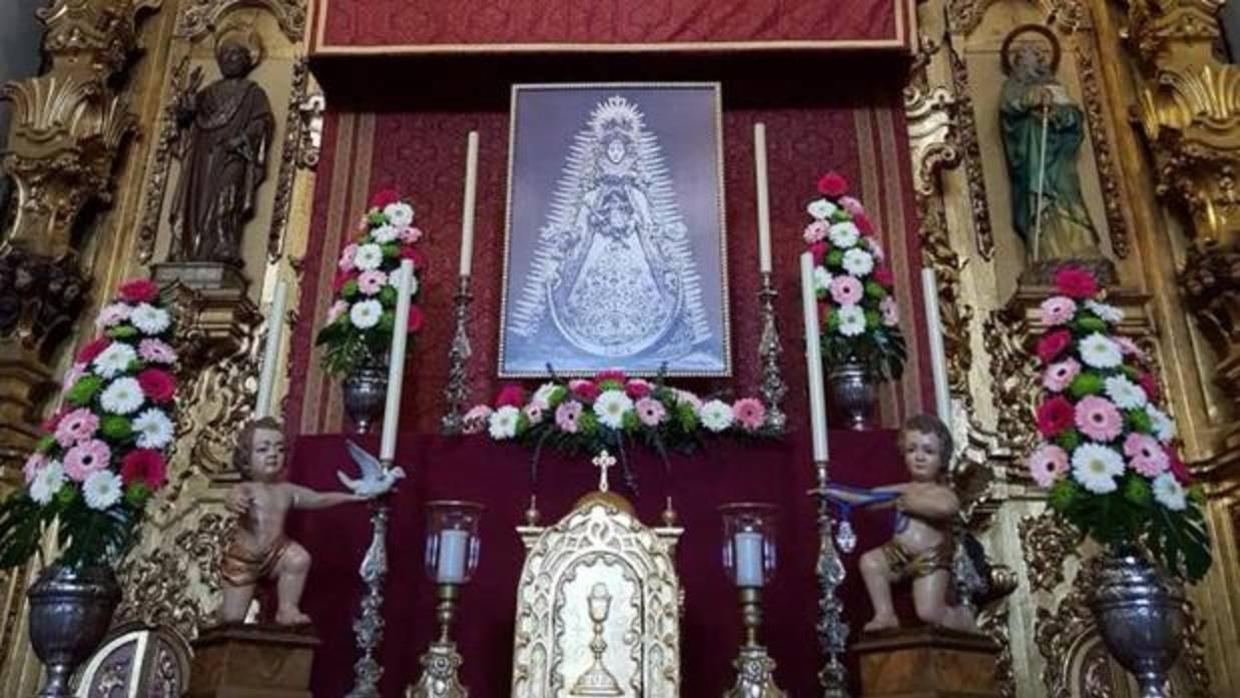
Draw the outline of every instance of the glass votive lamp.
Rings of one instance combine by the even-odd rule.
[[[480,549],[479,521],[484,508],[481,504],[462,501],[433,501],[428,503],[428,520],[426,532],[425,561],[426,573],[431,580],[440,585],[460,585],[469,582],[477,567]]]
[[[728,576],[740,588],[760,588],[773,579],[776,568],[776,538],[775,519],[778,509],[772,505],[759,503],[735,503],[722,506],[719,510],[723,519],[723,537],[722,542],[723,564]]]

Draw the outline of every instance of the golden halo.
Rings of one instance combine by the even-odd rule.
[[[229,43],[238,43],[246,49],[251,59],[251,67],[257,66],[262,60],[264,53],[264,47],[260,37],[253,25],[253,20],[246,22],[243,18],[238,18],[225,23],[214,32],[215,48],[217,54],[222,47]]]
[[[1052,75],[1057,73],[1062,53],[1062,49],[1058,39],[1052,31],[1044,25],[1031,23],[1018,26],[1005,37],[1000,51],[1002,71],[1005,75],[1009,75],[1011,71],[1011,48],[1014,42],[1018,37],[1026,34],[1035,33],[1040,35],[1050,43],[1052,50],[1050,69]]]

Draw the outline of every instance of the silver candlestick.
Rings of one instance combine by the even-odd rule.
[[[447,384],[444,391],[446,405],[441,424],[441,432],[446,435],[457,435],[463,432],[463,416],[468,395],[466,387],[466,364],[472,352],[466,328],[468,307],[472,299],[469,289],[470,276],[460,275],[457,292],[454,297],[455,305],[455,331],[449,353],[450,364]]]
[[[347,694],[347,698],[379,698],[378,684],[384,670],[375,657],[382,640],[384,622],[381,612],[383,601],[383,586],[387,570],[386,547],[386,531],[389,507],[384,496],[372,504],[371,522],[372,539],[358,571],[365,587],[365,592],[361,600],[359,617],[353,623],[356,645],[362,654],[354,666],[354,688]],[[384,469],[390,469],[391,461],[383,461]]]
[[[759,354],[762,364],[762,378],[760,393],[766,406],[766,425],[772,429],[781,432],[786,428],[786,416],[781,407],[782,401],[787,392],[787,387],[782,377],[779,365],[779,357],[782,352],[782,346],[778,331],[774,303],[778,295],[772,283],[772,274],[768,271],[760,273],[762,286],[759,293],[762,318],[762,331],[759,344]]]
[[[835,541],[834,524],[827,494],[828,478],[828,462],[818,460],[815,464],[817,479],[817,487],[811,494],[818,498],[817,520],[819,543],[819,552],[816,565],[816,572],[820,588],[819,609],[819,620],[816,626],[821,649],[825,657],[825,663],[818,676],[820,684],[823,688],[823,698],[849,698],[846,683],[846,670],[842,661],[845,654],[849,628],[843,617],[843,605],[837,593],[845,578],[845,569]]]

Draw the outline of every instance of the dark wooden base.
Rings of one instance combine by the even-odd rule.
[[[193,644],[194,654],[187,698],[313,698],[309,685],[315,647],[320,644],[309,627],[293,629],[286,626],[233,624],[205,630]]]
[[[859,656],[863,698],[999,698],[999,692],[995,676],[996,661],[999,649],[990,639],[980,634],[960,632],[932,626],[919,626],[864,634],[851,650]]]

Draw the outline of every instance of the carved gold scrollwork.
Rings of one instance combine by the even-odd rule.
[[[1027,323],[1023,312],[1009,306],[990,313],[983,323],[984,344],[991,349],[990,353],[993,400],[998,417],[997,429],[1002,440],[1014,453],[1025,454],[1032,448],[1036,440],[1036,434],[1030,415],[1034,414],[1037,406],[1040,383],[1036,357],[1031,350],[1032,330]]]
[[[1130,254],[1130,245],[1127,220],[1123,213],[1125,197],[1116,170],[1117,166],[1104,116],[1104,99],[1092,49],[1083,42],[1077,42],[1075,49],[1080,81],[1082,86],[1083,105],[1101,186],[1107,224],[1113,250],[1118,257],[1125,258]]]
[[[192,40],[197,38],[219,24],[220,18],[236,7],[257,5],[267,9],[276,18],[281,30],[291,42],[300,42],[304,34],[306,18],[306,0],[190,0],[184,4],[184,8],[177,21],[176,36]]]
[[[268,256],[270,261],[277,261],[283,253],[285,232],[292,203],[295,176],[297,168],[312,168],[317,166],[322,126],[322,94],[311,94],[308,60],[303,55],[294,63],[284,139],[276,185],[276,191],[271,224],[268,239]]]
[[[1019,521],[1018,528],[1027,568],[1030,587],[1032,591],[1052,591],[1064,581],[1064,564],[1068,557],[1075,554],[1080,537],[1062,521],[1048,511],[1038,515],[1026,516]]]
[[[991,260],[994,255],[995,243],[986,189],[978,131],[971,97],[967,64],[954,47],[948,51],[950,60],[954,92],[956,96],[957,131],[963,153],[967,185],[977,249],[983,260]]]
[[[173,70],[169,79],[171,96],[162,110],[159,128],[159,135],[153,150],[144,190],[144,200],[137,242],[137,255],[140,262],[147,263],[153,257],[160,216],[164,203],[173,151],[179,142],[174,110],[176,104],[185,102],[192,90],[189,84],[189,57],[185,55]]]

